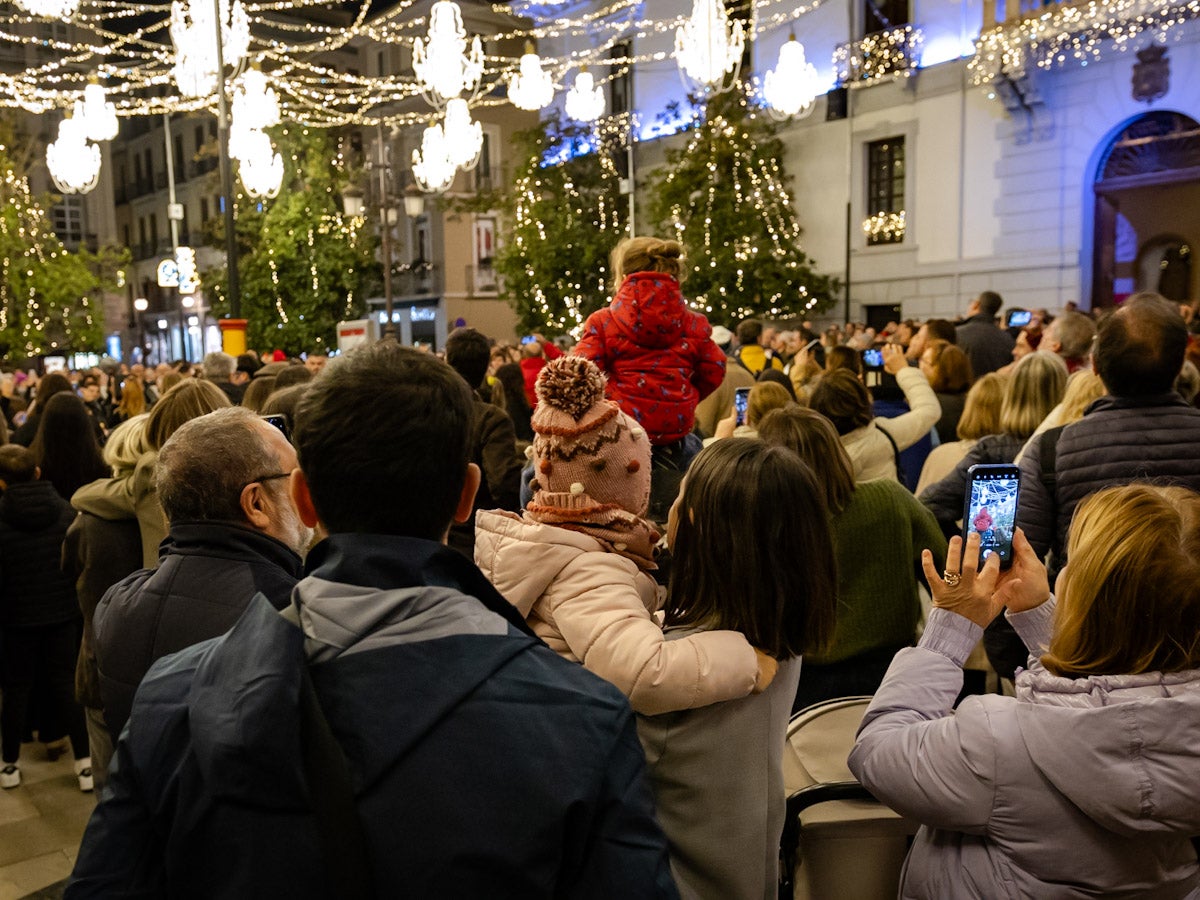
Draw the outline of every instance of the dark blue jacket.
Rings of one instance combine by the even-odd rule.
[[[155,660],[228,631],[238,620],[254,596],[260,592],[276,609],[285,607],[302,572],[302,559],[280,541],[250,528],[228,523],[183,522],[174,524],[161,548],[158,568],[138,570],[107,590],[93,615],[94,650],[106,723],[115,742],[126,722],[137,687]]]
[[[308,655],[336,652],[328,662],[309,664],[320,703],[348,759],[378,897],[421,898],[674,897],[664,838],[656,823],[631,709],[619,691],[581,667],[559,658],[529,633],[513,610],[462,556],[431,542],[377,535],[338,535],[323,542],[309,556],[310,574],[296,589],[298,615],[308,633]],[[89,823],[66,897],[335,897],[338,893],[324,865],[298,745],[300,668],[306,660],[306,634],[258,599],[227,635],[158,661],[141,684],[103,801]],[[316,651],[307,592],[323,596],[324,609],[372,623],[362,635]],[[493,630],[485,634],[457,628],[466,618]],[[391,628],[409,631],[398,641],[381,638]]]
[[[31,482],[11,484],[0,496],[0,625],[29,627],[58,624],[80,618],[73,580],[61,571],[61,553],[65,534],[75,516],[75,511],[68,502],[62,499],[49,481],[36,480]]]

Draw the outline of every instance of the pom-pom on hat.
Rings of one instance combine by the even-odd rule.
[[[645,528],[642,518],[649,502],[651,447],[647,431],[620,410],[616,402],[605,398],[606,379],[594,363],[580,356],[565,356],[547,363],[538,375],[535,388],[538,400],[531,422],[533,429],[534,495],[527,512],[536,520],[550,524],[587,526],[586,531],[608,542],[619,552],[640,556],[622,544],[621,533]]]

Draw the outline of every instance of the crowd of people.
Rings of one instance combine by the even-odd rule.
[[[79,787],[100,794],[65,896],[416,896],[772,898],[784,819],[783,754],[790,714],[827,698],[874,695],[848,763],[876,798],[922,824],[903,875],[902,896],[1200,896],[1200,809],[1192,783],[1200,762],[1200,349],[1181,310],[1155,294],[1136,295],[1097,321],[1079,311],[1009,310],[994,291],[973,299],[960,318],[815,330],[810,323],[710,323],[685,301],[683,248],[677,242],[634,237],[613,250],[613,302],[586,321],[577,342],[535,334],[509,345],[462,326],[436,355],[384,341],[331,360],[209,354],[202,363],[4,376],[0,466],[0,788],[20,787],[22,744],[31,736],[74,754]],[[1011,567],[981,552],[981,527],[961,520],[972,466],[1017,463],[1021,475]],[[1007,691],[964,690],[963,666],[981,645]]]

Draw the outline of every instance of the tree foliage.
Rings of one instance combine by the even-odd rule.
[[[241,314],[247,321],[249,347],[282,349],[289,354],[322,351],[336,346],[336,322],[364,315],[366,293],[377,286],[381,275],[373,254],[377,240],[363,218],[349,218],[343,214],[341,191],[351,176],[335,165],[336,135],[324,130],[292,126],[272,130],[273,141],[285,162],[285,180],[278,197],[260,203],[242,194],[238,197],[235,228],[239,253]],[[217,296],[213,311],[220,316],[229,314],[227,270],[223,268],[206,276],[206,283],[215,283]],[[216,217],[209,238],[211,246],[224,249],[224,219]]]
[[[683,293],[714,323],[732,324],[749,316],[776,318],[817,313],[833,303],[837,280],[818,273],[800,244],[801,231],[789,191],[790,179],[783,170],[784,147],[770,118],[752,106],[742,88],[712,98],[697,120],[686,144],[667,151],[667,165],[654,173],[650,214],[665,234],[673,234],[683,243],[690,265]]]
[[[522,160],[511,188],[479,197],[470,208],[499,210],[503,213],[502,238],[493,263],[502,280],[502,296],[512,306],[525,331],[566,332],[580,326],[590,313],[606,305],[610,295],[608,255],[624,234],[627,203],[621,194],[615,157],[619,150],[616,132],[593,133],[593,128],[554,117],[542,121],[538,127],[517,135],[516,159]]]
[[[98,351],[103,347],[104,331],[102,291],[116,289],[119,269],[128,262],[128,253],[109,250],[94,254],[84,250],[69,252],[58,238],[46,213],[54,198],[36,198],[31,194],[26,176],[16,170],[9,149],[12,134],[6,128],[0,129],[0,356],[22,358],[49,353],[79,351]]]

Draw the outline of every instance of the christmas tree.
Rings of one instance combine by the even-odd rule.
[[[237,199],[236,217],[242,316],[247,319],[248,345],[255,348],[279,348],[291,355],[307,352],[323,352],[336,347],[336,322],[359,317],[364,313],[366,292],[379,283],[379,267],[372,254],[376,241],[364,219],[344,216],[340,191],[351,177],[336,165],[337,138],[327,131],[293,126],[271,130],[273,140],[285,163],[285,182],[277,198],[258,202],[240,193]],[[228,314],[227,273],[223,268],[205,278],[215,283],[215,315]],[[224,249],[223,219],[216,218],[209,238],[210,246]]]
[[[650,212],[665,234],[671,234],[683,243],[690,267],[683,289],[695,309],[706,314],[713,324],[733,324],[746,317],[783,318],[820,312],[832,304],[837,281],[816,271],[800,245],[801,230],[788,188],[790,181],[780,165],[785,150],[768,115],[753,105],[743,84],[711,98],[697,121],[685,146],[667,151],[667,165],[655,174]]]
[[[67,251],[57,236],[45,211],[46,205],[31,194],[27,178],[15,171],[8,138],[0,133],[0,356],[15,360],[50,353],[101,350],[104,336],[103,309],[99,291],[115,285],[117,267],[127,258],[109,250],[101,254]]]
[[[624,124],[615,119],[598,128],[562,121],[556,116],[544,120],[538,127],[518,136],[517,158],[524,160],[510,190],[480,197],[471,206],[481,209],[495,208],[503,212],[506,228],[493,264],[503,281],[503,297],[511,304],[524,330],[551,334],[571,331],[581,326],[590,313],[606,305],[610,296],[608,261],[611,250],[624,235],[627,205],[620,192],[619,174],[614,160],[624,139]]]

